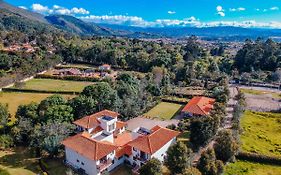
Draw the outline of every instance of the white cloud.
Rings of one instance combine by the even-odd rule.
[[[217,14],[222,17],[226,16],[225,15],[225,13],[223,7],[219,5],[219,6],[216,7]]]
[[[48,14],[54,14],[71,15],[83,15],[90,14],[90,12],[83,8],[79,8],[75,7],[71,9],[70,9],[56,5],[55,5],[51,8],[47,7],[49,6],[44,6],[40,4],[33,4],[31,7],[32,10],[39,13]]]
[[[273,7],[271,7],[270,10],[275,11],[279,10],[279,7],[275,6]]]
[[[125,25],[143,27],[155,27],[174,26],[194,26],[198,25],[199,21],[194,16],[180,20],[175,19],[158,19],[154,21],[147,21],[140,17],[135,16],[131,16],[117,15],[113,16],[105,15],[101,16],[89,15],[90,16],[80,17],[80,19],[81,19],[88,22],[101,23],[117,24],[121,25]]]
[[[33,4],[31,7],[33,11],[40,13],[51,13],[52,12],[51,9],[50,9],[46,6],[44,6],[40,4]]]
[[[177,12],[173,11],[168,11],[168,14],[175,14]]]
[[[240,8],[231,8],[228,10],[232,12],[241,11],[245,11],[247,9],[243,7],[238,7]]]
[[[109,16],[107,15],[101,16],[90,15],[88,16],[81,17],[79,18],[88,22],[101,23],[105,23],[114,24],[125,25],[141,27],[164,27],[168,26],[189,27],[208,27],[229,26],[237,27],[252,28],[272,28],[281,29],[281,22],[272,21],[270,22],[256,22],[255,20],[241,21],[220,21],[206,22],[202,22],[198,19],[193,16],[188,18],[182,19],[158,19],[154,21],[147,21],[140,17],[134,16],[127,16],[121,15]]]
[[[225,15],[225,13],[221,11],[217,12],[218,15],[222,17],[226,16]]]
[[[217,11],[223,11],[223,10],[222,6],[218,6],[216,7]]]
[[[71,9],[71,12],[75,14],[89,14],[90,12],[83,8],[79,8],[75,7]]]
[[[19,8],[27,10],[27,7],[23,6],[18,6]]]
[[[263,12],[274,11],[278,11],[279,9],[279,7],[275,6],[272,7],[268,9],[262,9]],[[260,11],[260,9],[256,9],[256,11]]]

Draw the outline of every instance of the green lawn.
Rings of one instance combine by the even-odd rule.
[[[234,163],[230,163],[230,164],[226,166],[224,175],[281,175],[281,166],[270,165],[264,164],[255,163],[244,161],[238,161]]]
[[[264,91],[258,90],[248,89],[240,88],[243,93],[246,93],[256,95],[261,95],[268,94],[272,95],[273,98],[280,98],[281,100],[281,93],[277,93],[269,91]]]
[[[242,150],[244,151],[263,154],[273,156],[281,156],[281,114],[275,113],[263,112],[256,112],[246,111],[241,120],[241,124],[243,129],[243,132],[241,136],[242,146]]]
[[[28,104],[32,102],[39,102],[48,97],[55,94],[53,94],[29,93],[11,92],[12,93],[1,92],[0,95],[0,102],[3,103],[7,103],[9,106],[9,110],[13,118],[15,114],[19,105],[24,104]],[[75,96],[73,95],[61,95],[67,99],[72,98]]]
[[[85,87],[89,85],[94,84],[93,82],[75,81],[62,80],[46,79],[33,79],[29,81],[27,81],[22,89],[37,90],[54,91],[58,91],[69,92],[67,91],[74,92],[81,92]]]
[[[173,117],[179,113],[183,106],[179,104],[163,102],[161,102],[152,109],[146,113],[144,115],[151,118],[157,118],[165,120],[169,120],[173,118]]]
[[[46,168],[47,168],[47,173],[48,171],[49,175],[67,175],[67,172],[69,168],[67,167],[63,164],[63,160],[61,159],[44,159],[44,161],[43,161]]]
[[[126,166],[121,166],[117,168],[117,169],[110,173],[110,175],[132,175],[132,172],[130,168]]]
[[[38,164],[37,158],[36,158],[25,148],[19,147],[9,151],[0,151],[0,168],[9,172],[10,174],[11,175],[35,175],[39,173],[41,173],[40,170],[40,168]]]

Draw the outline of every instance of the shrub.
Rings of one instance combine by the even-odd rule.
[[[266,163],[270,164],[281,165],[281,157],[278,157],[268,156],[260,154],[244,152],[239,152],[237,156],[236,157],[241,160],[251,161],[261,163]]]
[[[0,169],[0,175],[10,175],[10,173],[8,171],[1,168]]]
[[[101,79],[94,77],[89,77],[73,76],[57,76],[53,75],[41,74],[37,74],[35,78],[47,79],[51,79],[66,80],[81,81],[86,81],[97,82]]]
[[[1,135],[0,138],[0,147],[3,148],[9,148],[13,146],[14,144],[13,138],[9,135]]]

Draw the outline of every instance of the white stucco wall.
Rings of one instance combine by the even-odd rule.
[[[66,161],[72,166],[77,169],[81,168],[89,175],[98,175],[98,173],[96,167],[96,161],[92,160],[89,159],[80,155],[76,152],[71,149],[66,147],[65,149]],[[83,165],[82,166],[82,161],[85,164]],[[79,162],[76,161],[79,160]]]
[[[151,158],[155,158],[161,161],[162,163],[164,160],[165,155],[166,157],[166,153],[169,147],[175,143],[176,143],[176,138],[174,138],[166,144],[160,149],[153,154],[152,154]]]
[[[114,158],[114,164],[111,165],[108,169],[108,171],[111,171],[120,165],[124,163],[125,159],[125,158],[123,155],[119,160],[116,158]]]
[[[113,133],[115,131],[116,127],[117,118],[115,118],[109,121],[103,120],[102,118],[100,119],[99,120],[101,124],[99,125],[108,133]],[[109,126],[111,125],[114,124],[114,129],[110,131],[109,130]]]

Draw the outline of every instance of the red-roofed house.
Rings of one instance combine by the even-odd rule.
[[[111,70],[111,66],[108,64],[104,64],[100,66],[99,65],[99,70],[102,71],[107,71]]]
[[[62,143],[65,147],[66,163],[72,167],[88,175],[99,175],[103,172],[112,170],[118,166],[127,162],[134,167],[139,167],[152,158],[156,158],[163,162],[168,148],[175,142],[179,132],[164,128],[159,126],[155,126],[150,130],[143,128],[136,128],[133,132],[125,131],[127,124],[126,122],[117,121],[119,114],[115,112],[107,110],[104,110],[99,112],[82,118],[74,122],[77,126],[79,131],[82,131],[76,135],[66,138]]]
[[[210,114],[210,112],[213,108],[213,104],[215,103],[215,99],[210,98],[206,97],[196,96],[195,98],[194,96],[182,110],[182,114],[185,116],[205,116]]]

